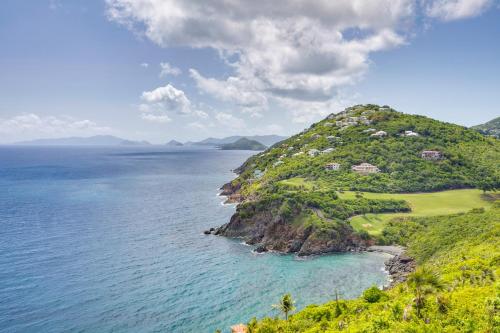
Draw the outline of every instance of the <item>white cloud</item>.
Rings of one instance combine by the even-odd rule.
[[[170,84],[165,85],[167,86],[159,87],[151,91],[146,91],[142,93],[141,99],[146,102],[154,105],[161,106],[165,111],[170,112],[176,112],[180,113],[187,114],[191,112],[191,103],[183,91],[174,87]]]
[[[468,18],[478,16],[488,9],[493,4],[493,0],[435,0],[427,3],[426,9],[426,13],[428,16],[440,19],[444,21],[449,21]]]
[[[380,0],[376,1],[354,0],[320,0],[316,1],[296,0],[286,2],[261,0],[249,1],[234,1],[216,0],[204,1],[172,0],[168,1],[158,0],[107,0],[108,15],[110,19],[142,33],[160,46],[185,46],[195,48],[211,48],[217,50],[224,61],[234,70],[234,74],[224,79],[207,78],[194,70],[190,71],[191,76],[196,82],[199,89],[223,101],[230,102],[251,113],[258,113],[267,108],[270,100],[275,98],[315,103],[325,103],[335,98],[339,87],[356,83],[368,69],[370,53],[391,49],[405,43],[404,26],[413,18],[416,0]]]
[[[148,68],[149,66],[149,64],[145,62],[144,62],[139,65],[144,68]]]
[[[237,130],[243,129],[246,127],[245,122],[240,118],[234,116],[234,115],[227,113],[219,112],[215,115],[215,119],[222,125],[229,128],[230,129],[239,129]]]
[[[176,76],[181,74],[182,72],[179,68],[171,66],[168,62],[161,62],[160,65],[161,68],[160,77],[164,77],[169,75]]]
[[[114,132],[110,127],[96,125],[95,122],[88,120],[80,120],[65,116],[40,116],[34,113],[28,113],[5,119],[0,118],[0,134],[2,134],[3,140],[12,141],[23,139],[52,138],[70,136],[88,136],[100,134],[109,134]]]

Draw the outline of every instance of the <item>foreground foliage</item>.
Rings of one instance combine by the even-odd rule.
[[[408,253],[416,259],[419,266],[406,282],[384,292],[375,287],[368,289],[359,299],[334,301],[321,305],[311,305],[284,320],[277,318],[265,318],[259,321],[253,319],[249,324],[250,332],[255,333],[290,332],[482,332],[500,332],[500,285],[498,281],[500,270],[500,205],[498,201],[489,211],[477,209],[467,213],[439,217],[409,218],[388,224],[383,232],[384,237],[402,245],[408,246]]]

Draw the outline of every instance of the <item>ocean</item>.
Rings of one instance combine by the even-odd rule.
[[[234,212],[234,205],[222,205],[223,198],[217,196],[219,187],[234,177],[232,171],[253,153],[245,151],[223,151],[212,149],[170,149],[166,147],[43,147],[1,146],[0,151],[0,332],[213,332],[218,328],[228,333],[230,325],[247,321],[253,316],[275,316],[279,314],[272,307],[283,293],[291,292],[298,308],[332,299],[336,290],[345,298],[353,298],[372,285],[383,285],[388,280],[382,266],[388,255],[378,253],[340,254],[300,259],[292,255],[254,254],[251,247],[238,240],[203,234],[205,229],[226,223]]]

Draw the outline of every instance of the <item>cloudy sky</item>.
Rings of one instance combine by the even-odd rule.
[[[435,118],[468,126],[484,122],[500,115],[500,0],[257,0],[247,1],[225,0],[50,0],[28,1],[2,0],[0,14],[0,143],[37,138],[109,134],[161,143],[174,139],[183,141],[239,134],[293,134],[330,113],[356,103],[388,104],[403,112],[423,114]]]

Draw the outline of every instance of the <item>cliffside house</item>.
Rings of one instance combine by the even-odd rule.
[[[263,171],[257,169],[257,170],[254,171],[254,177],[255,179],[259,179],[263,177],[264,173],[265,172],[261,172]]]
[[[332,162],[334,163],[329,163],[325,165],[325,170],[327,170],[338,171],[340,168],[340,164],[338,163]]]
[[[360,174],[366,175],[367,174],[376,173],[380,172],[379,168],[375,166],[368,163],[362,163],[358,165],[353,165],[351,168],[351,170]]]
[[[278,161],[274,163],[273,162],[273,167],[276,167],[284,163],[284,162],[280,160]]]
[[[238,325],[231,326],[231,333],[248,333],[248,329],[246,325],[242,324],[238,324]]]
[[[319,154],[319,150],[315,149],[312,149],[308,151],[308,155],[312,157],[317,156]]]
[[[423,152],[422,150],[421,156],[423,159],[430,160],[437,160],[441,158],[442,156],[442,155],[440,151],[432,150],[424,150]]]
[[[330,148],[332,147],[325,149],[321,151],[321,154],[325,154],[333,152],[335,149],[336,148]]]
[[[404,134],[403,132],[402,136],[409,137],[415,137],[419,136],[419,134],[410,130],[406,130],[408,131],[404,131]]]
[[[387,132],[383,131],[378,131],[376,132],[372,134],[371,133],[371,137],[382,137],[387,136]]]

